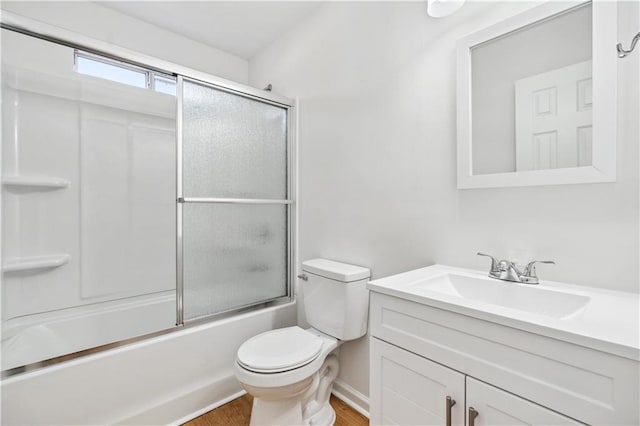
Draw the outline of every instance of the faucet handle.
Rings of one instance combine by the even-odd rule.
[[[498,270],[499,261],[494,257],[491,255],[478,252],[477,255],[491,258],[492,262],[491,269],[494,270]]]
[[[495,277],[499,276],[500,272],[500,263],[496,258],[491,255],[478,252],[477,255],[491,258],[492,262],[491,265],[491,269],[489,273],[490,276],[494,276]]]
[[[522,282],[532,284],[538,284],[539,280],[536,274],[536,270],[535,265],[537,263],[552,264],[556,263],[553,261],[533,261],[528,263],[524,270],[522,274]]]

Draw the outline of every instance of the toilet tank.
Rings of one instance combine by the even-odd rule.
[[[353,340],[365,335],[367,330],[369,295],[366,285],[370,277],[370,269],[325,259],[313,259],[303,262],[302,269],[307,277],[307,281],[302,281],[304,308],[307,322],[315,329],[341,340]]]

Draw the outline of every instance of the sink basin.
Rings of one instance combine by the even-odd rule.
[[[409,287],[440,293],[444,295],[481,302],[544,316],[560,319],[569,317],[578,312],[589,303],[590,298],[586,296],[544,289],[537,286],[496,280],[491,278],[481,278],[453,273],[445,273],[425,280],[413,283]]]
[[[507,326],[580,345],[635,360],[640,359],[640,324],[638,320],[640,309],[640,298],[639,294],[544,280],[538,285],[532,285],[502,281],[488,277],[487,272],[442,265],[433,265],[381,278],[369,282],[367,286],[372,292],[372,299],[390,296],[477,319]]]

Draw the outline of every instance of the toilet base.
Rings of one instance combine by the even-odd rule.
[[[331,405],[327,403],[315,414],[310,419],[302,419],[302,408],[300,400],[276,401],[267,401],[258,399],[254,399],[250,424],[252,426],[264,425],[309,426],[330,426],[334,425],[336,417],[335,411]]]
[[[329,401],[332,388],[338,372],[338,358],[331,353],[325,360],[320,370],[311,377],[305,380],[283,388],[256,388],[243,384],[246,390],[254,396],[250,426],[262,425],[278,425],[331,426],[335,423],[336,414]]]
[[[258,398],[254,398],[250,423],[251,426],[264,425],[278,425],[295,426],[303,425],[301,400],[297,398],[285,400],[275,401],[263,400]]]
[[[330,426],[334,425],[336,419],[336,415],[335,411],[331,405],[327,402],[320,411],[311,418],[307,420],[306,424],[310,426]]]

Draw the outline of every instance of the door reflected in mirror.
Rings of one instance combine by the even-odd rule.
[[[470,48],[471,74],[471,107],[473,112],[471,125],[472,149],[472,174],[477,175],[592,166],[592,109],[593,105],[592,74],[592,4],[586,4],[546,18],[477,45]]]

